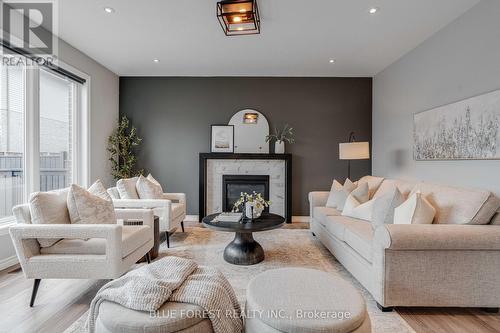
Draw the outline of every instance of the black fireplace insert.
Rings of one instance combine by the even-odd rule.
[[[245,193],[252,194],[253,192],[260,193],[265,200],[269,200],[269,175],[223,175],[222,197],[223,207],[223,211],[227,212],[232,210],[235,203],[240,197],[241,193]],[[267,206],[264,211],[268,212],[269,210]]]

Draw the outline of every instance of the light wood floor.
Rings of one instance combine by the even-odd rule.
[[[441,308],[398,308],[397,311],[408,324],[418,333],[500,333],[500,315],[487,313],[478,309]]]
[[[106,281],[84,280],[42,280],[38,293],[35,306],[31,309],[28,305],[33,281],[25,279],[18,266],[0,272],[0,332],[10,333],[17,332],[57,333],[62,332],[88,310],[90,302],[97,291]],[[489,314],[477,309],[457,309],[409,308],[398,308],[397,311],[417,333],[500,333],[500,314]],[[308,223],[294,223],[290,225],[286,225],[285,228],[308,228]],[[198,223],[186,223],[187,227],[199,227]]]

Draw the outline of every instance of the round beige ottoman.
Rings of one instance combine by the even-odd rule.
[[[191,333],[208,333],[213,332],[211,323],[209,319],[203,317],[203,308],[192,304],[172,302],[167,302],[154,313],[132,310],[113,302],[104,301],[100,306],[95,328],[95,332],[100,333],[113,333],[117,332],[124,333],[170,333],[174,332]]]
[[[270,270],[256,276],[249,284],[246,295],[245,322],[246,333],[297,332],[304,333],[309,332],[313,333],[318,332],[346,333],[350,332],[361,333],[371,332],[371,324],[363,297],[351,284],[342,279],[318,270],[299,268],[286,268],[282,269]]]

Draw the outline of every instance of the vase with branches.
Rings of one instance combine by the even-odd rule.
[[[130,178],[142,174],[144,170],[138,170],[135,168],[137,160],[135,150],[140,144],[142,140],[137,134],[137,129],[133,126],[130,125],[129,119],[124,115],[119,122],[117,127],[109,137],[107,150],[110,154],[109,160],[111,161],[112,173],[114,179]]]
[[[275,126],[274,133],[266,136],[266,142],[275,141],[275,153],[284,153],[285,149],[285,142],[292,144],[295,142],[293,129],[290,125],[286,124],[281,129]]]

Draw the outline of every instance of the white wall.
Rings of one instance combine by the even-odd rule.
[[[413,120],[414,113],[498,89],[500,89],[500,0],[482,0],[480,3],[383,71],[375,76],[373,87],[373,173],[377,175],[407,179],[417,179],[463,186],[485,188],[500,194],[500,160],[480,161],[414,161],[412,148]]]
[[[59,46],[59,56],[62,61],[87,74],[91,77],[91,90],[90,119],[91,137],[90,150],[91,154],[90,159],[90,180],[91,182],[99,178],[107,185],[111,184],[112,180],[106,149],[108,137],[117,123],[119,112],[119,77],[83,53],[61,40]],[[0,270],[4,264],[9,264],[14,257],[15,253],[9,235],[0,230]]]

